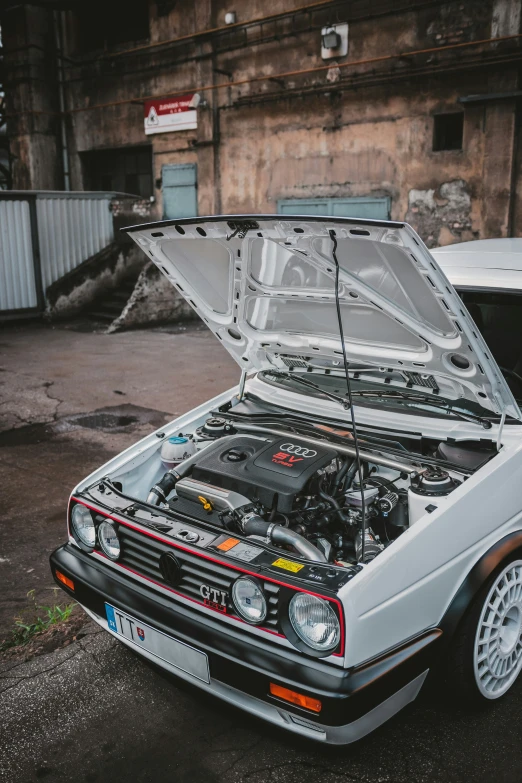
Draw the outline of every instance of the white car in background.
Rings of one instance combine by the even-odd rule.
[[[522,400],[522,317],[521,313],[522,297],[522,239],[512,238],[503,238],[465,242],[435,249],[430,252],[461,297],[479,329],[516,398]]]
[[[513,686],[522,666],[522,482],[521,369],[522,271],[518,242],[476,243],[429,252],[409,225],[387,221],[251,215],[197,218],[135,226],[126,230],[208,326],[241,367],[240,385],[173,421],[110,461],[74,488],[68,511],[68,542],[50,556],[54,579],[103,627],[129,647],[170,672],[282,728],[326,743],[347,744],[369,733],[416,698],[429,673],[444,670],[447,684],[464,698],[486,702],[500,698]],[[157,360],[159,383],[162,364],[176,362],[175,346]]]

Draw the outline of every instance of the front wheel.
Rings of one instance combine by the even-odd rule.
[[[511,688],[522,668],[522,560],[516,559],[500,567],[483,587],[457,632],[453,642],[449,665],[451,684],[466,700],[477,703],[499,699]]]

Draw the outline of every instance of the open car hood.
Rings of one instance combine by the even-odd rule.
[[[463,303],[423,243],[410,226],[395,222],[301,216],[252,215],[192,218],[135,226],[125,229],[211,329],[243,370],[326,368],[332,373],[343,369],[334,293],[335,269],[330,231],[335,231],[340,272],[340,297],[347,357],[352,367],[372,368],[375,372],[359,376],[398,388],[418,389],[452,399],[466,398],[491,411],[521,419],[521,412],[486,344]]]

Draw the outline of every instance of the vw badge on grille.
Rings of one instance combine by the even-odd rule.
[[[162,576],[165,581],[172,586],[177,586],[181,579],[181,566],[175,555],[171,552],[164,552],[160,558],[159,565]]]

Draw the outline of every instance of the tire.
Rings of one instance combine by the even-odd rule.
[[[460,700],[474,706],[484,706],[493,702],[505,695],[513,685],[522,669],[522,559],[516,558],[502,564],[482,587],[457,631],[452,642],[448,663],[448,682],[452,696],[457,695]]]

